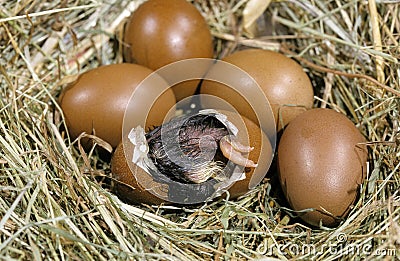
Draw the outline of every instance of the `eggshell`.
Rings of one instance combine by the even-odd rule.
[[[305,111],[305,108],[311,108],[313,104],[313,89],[310,81],[307,75],[301,66],[293,60],[281,54],[276,52],[258,49],[249,49],[238,51],[222,59],[222,60],[237,66],[254,78],[264,92],[269,101],[273,111],[276,121],[277,130],[281,130],[288,123],[298,115]],[[239,94],[228,86],[215,82],[209,81],[205,81],[201,88],[201,94],[207,94],[214,95],[223,99],[229,102],[244,116],[257,123],[258,121],[252,107],[258,104],[249,104],[243,97],[246,93]],[[251,92],[252,88],[249,86],[247,91]]]
[[[233,199],[243,195],[262,181],[268,171],[273,155],[272,147],[267,136],[261,130],[256,124],[247,118],[234,112],[220,110],[221,113],[226,115],[229,121],[233,123],[239,130],[238,135],[238,141],[249,146],[255,148],[248,154],[248,158],[259,165],[255,168],[245,168],[245,179],[238,181],[228,189],[231,198]]]
[[[112,176],[114,180],[112,186],[113,192],[123,200],[129,204],[138,204],[142,203],[147,204],[160,204],[165,201],[155,195],[138,183],[137,178],[139,178],[142,184],[146,183],[148,188],[152,188],[156,190],[156,193],[160,193],[164,194],[168,192],[160,190],[161,185],[153,180],[151,176],[141,168],[135,165],[135,168],[131,171],[128,165],[127,160],[122,143],[116,148],[111,161],[111,168]],[[131,146],[130,150],[133,150],[134,146],[133,144],[125,144],[125,146]],[[151,185],[152,182],[154,186]]]
[[[278,161],[281,185],[288,201],[292,208],[297,211],[315,207],[315,210],[304,214],[299,214],[302,219],[312,225],[317,226],[321,223],[326,226],[334,226],[348,213],[357,196],[359,187],[365,176],[366,172],[367,150],[365,146],[365,138],[347,117],[331,109],[312,109],[302,114],[292,121],[283,132],[278,148]]]
[[[122,136],[122,126],[125,109],[134,90],[146,77],[152,73],[152,70],[139,65],[131,64],[114,64],[112,65],[102,66],[81,74],[77,80],[66,88],[62,93],[59,100],[60,105],[63,111],[67,126],[70,134],[73,139],[79,136],[83,132],[96,135],[115,147],[121,142]],[[146,127],[160,125],[170,108],[174,108],[176,101],[172,90],[168,89],[156,100],[148,115],[146,123]],[[141,107],[141,100],[137,99],[133,104],[132,109]]]
[[[124,51],[124,57],[129,62],[135,62],[155,70],[167,64],[184,59],[193,58],[212,58],[213,52],[212,37],[207,24],[205,20],[197,9],[191,4],[185,0],[149,0],[138,7],[131,16],[126,26],[124,40],[126,47]]]

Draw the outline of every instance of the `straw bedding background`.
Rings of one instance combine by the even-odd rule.
[[[108,0],[89,1],[79,0],[70,1],[0,0],[0,259],[104,260],[123,259],[172,260],[229,260],[270,257],[285,259],[303,258],[321,260],[348,259],[352,260],[371,259],[399,260],[400,256],[400,127],[399,123],[400,97],[400,1],[379,0],[325,1],[272,1],[258,24],[263,36],[252,38],[242,28],[242,11],[248,1],[231,0],[217,1],[192,1],[205,16],[215,37],[215,49],[219,57],[243,47],[273,49],[292,57],[302,64],[312,80],[315,90],[315,107],[331,107],[347,115],[368,139],[369,155],[369,175],[363,186],[359,200],[347,219],[336,228],[310,228],[297,220],[282,198],[276,182],[276,171],[271,171],[262,184],[249,194],[235,201],[221,200],[201,205],[182,208],[161,206],[130,206],[123,203],[109,191],[110,165],[93,151],[86,154],[67,136],[61,111],[56,102],[62,87],[78,73],[103,64],[121,62],[121,32],[123,21],[142,1]]]

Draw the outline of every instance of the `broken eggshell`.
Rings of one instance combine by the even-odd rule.
[[[271,156],[272,148],[267,138],[256,124],[236,113],[226,111],[222,113],[212,110],[199,111],[198,115],[211,116],[217,118],[232,134],[229,142],[234,141],[234,147],[244,152],[251,152],[247,155],[236,155],[228,154],[223,154],[235,163],[238,159],[239,164],[230,168],[226,166],[222,173],[217,173],[217,177],[192,184],[184,182],[177,182],[165,174],[159,172],[162,163],[150,160],[151,153],[156,153],[150,149],[147,140],[160,138],[158,137],[146,137],[143,128],[139,127],[132,129],[129,135],[130,144],[125,147],[126,154],[122,152],[120,147],[116,152],[111,163],[113,176],[116,181],[114,188],[117,194],[128,202],[139,203],[148,203],[168,202],[190,204],[208,201],[219,196],[228,189],[232,199],[246,193],[264,177],[268,170],[269,165],[265,164]],[[174,172],[173,157],[167,166]],[[127,169],[129,160],[133,166]],[[205,173],[208,165],[201,168]],[[215,163],[209,160],[208,164]],[[183,145],[174,143],[175,146]],[[157,202],[154,198],[160,198]],[[188,119],[194,116],[187,116]],[[198,126],[202,129],[206,127]]]
[[[141,126],[132,129],[128,136],[129,142],[124,144],[125,146],[122,152],[118,150],[113,158],[112,163],[113,176],[116,181],[114,188],[120,190],[115,192],[128,202],[153,203],[157,203],[153,197],[161,199],[158,202],[170,202],[186,204],[193,204],[207,201],[221,194],[223,190],[228,187],[237,180],[244,178],[243,172],[237,171],[230,177],[221,181],[213,179],[197,184],[189,184],[182,182],[176,182],[165,175],[160,173],[157,168],[158,163],[150,160],[149,153],[149,147],[147,140],[161,137],[150,137],[146,138],[146,134]],[[223,122],[233,133],[237,133],[236,127],[229,123],[223,115],[208,111],[198,113],[204,115],[217,114],[218,120]],[[128,163],[132,167],[127,169]],[[176,142],[172,144],[179,146]],[[174,159],[170,159],[172,164]]]

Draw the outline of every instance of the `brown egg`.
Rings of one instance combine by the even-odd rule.
[[[298,211],[311,208],[316,210],[303,214],[299,214],[302,219],[312,225],[317,226],[321,223],[326,226],[334,226],[348,213],[358,194],[359,185],[363,182],[366,172],[367,151],[364,138],[359,131],[347,117],[331,109],[312,109],[302,114],[292,121],[283,132],[278,149],[278,161],[281,185],[288,201],[294,210]]]
[[[64,114],[69,133],[73,139],[77,137],[83,132],[90,134],[93,133],[115,147],[121,142],[122,136],[122,128],[124,113],[133,92],[140,82],[153,72],[151,70],[140,65],[130,64],[114,64],[96,68],[84,73],[73,83],[66,88],[62,93],[60,97],[59,102]],[[157,100],[154,104],[148,115],[146,123],[146,127],[150,127],[156,125],[160,125],[169,109],[174,107],[176,101],[172,90],[168,89]],[[138,108],[143,106],[141,99],[137,99],[131,108]],[[153,92],[149,88],[148,92]]]
[[[112,189],[116,195],[117,195],[124,201],[129,204],[138,204],[142,203],[147,204],[160,204],[165,201],[155,195],[138,183],[137,179],[147,184],[154,183],[154,186],[148,185],[148,187],[153,187],[156,191],[154,192],[164,194],[168,192],[160,190],[162,186],[154,181],[150,175],[141,168],[135,165],[133,172],[129,167],[122,143],[116,148],[111,161],[111,166],[112,176],[114,180],[112,185]],[[129,150],[133,152],[134,145],[126,143],[125,146],[130,146]]]
[[[244,168],[245,172],[246,178],[237,182],[228,190],[231,198],[234,199],[246,193],[260,183],[268,171],[273,155],[272,147],[268,138],[254,122],[245,117],[233,112],[220,110],[221,113],[227,115],[229,121],[233,123],[239,130],[238,135],[238,140],[243,144],[247,144],[255,149],[248,154],[248,158],[259,165],[255,168]]]
[[[130,62],[135,62],[155,70],[167,64],[184,59],[193,58],[212,58],[213,52],[212,37],[207,24],[205,20],[200,13],[195,7],[185,0],[149,0],[138,7],[131,16],[126,26],[124,38],[124,41],[127,46],[124,51],[125,59]]]
[[[237,66],[254,78],[264,92],[270,103],[276,120],[277,129],[279,130],[298,115],[305,111],[305,108],[311,108],[313,104],[313,89],[310,80],[300,65],[293,60],[281,54],[276,52],[258,49],[249,49],[236,52],[222,59],[224,61]],[[201,88],[201,94],[208,94],[217,96],[229,102],[243,115],[247,117],[254,122],[258,122],[252,106],[257,106],[257,104],[250,104],[245,101],[243,97],[247,93],[242,93],[241,95],[227,86],[216,82],[209,81],[205,81]],[[251,92],[252,90],[249,85],[247,92]],[[241,83],[246,85],[246,82]]]

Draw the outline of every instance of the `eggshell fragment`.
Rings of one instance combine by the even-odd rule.
[[[316,210],[299,215],[303,220],[312,225],[318,226],[321,224],[327,226],[334,226],[347,215],[355,201],[361,184],[366,174],[367,150],[365,146],[365,138],[347,117],[331,109],[312,109],[302,114],[292,121],[283,132],[278,148],[278,161],[281,185],[288,201],[292,208],[297,211],[313,208]]]
[[[59,102],[64,114],[69,133],[74,140],[83,132],[90,134],[94,134],[109,143],[115,148],[121,142],[122,136],[122,127],[124,114],[131,96],[136,87],[147,77],[154,71],[139,65],[127,64],[116,64],[99,67],[86,72],[80,75],[77,80],[64,89],[59,99]],[[173,93],[171,89],[167,89],[155,102],[147,117],[146,127],[151,127],[156,125],[160,125],[170,109],[174,108],[176,101]],[[140,108],[142,103],[141,98],[131,102],[133,109]],[[149,89],[146,91],[150,92],[153,90]]]

